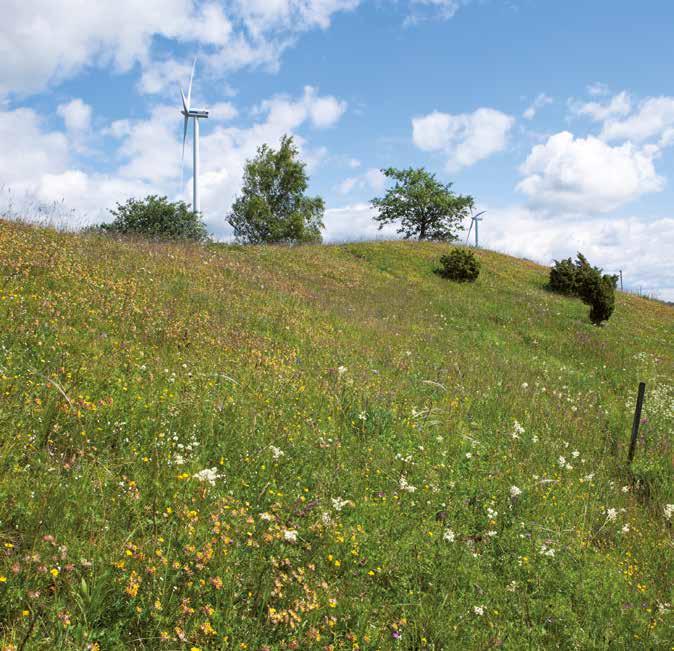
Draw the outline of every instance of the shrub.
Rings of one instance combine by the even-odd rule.
[[[140,235],[152,238],[175,240],[188,240],[202,242],[210,239],[205,225],[198,214],[191,210],[189,205],[181,201],[173,203],[165,197],[151,195],[142,200],[130,199],[124,204],[118,203],[116,209],[110,211],[114,218],[113,222],[100,225],[99,231],[107,233]]]
[[[480,270],[480,262],[469,249],[461,248],[455,248],[449,254],[441,256],[440,261],[441,267],[436,271],[441,277],[461,282],[473,282],[478,278]]]
[[[549,278],[549,286],[553,291],[578,297],[591,307],[589,318],[596,325],[609,319],[614,310],[615,302],[615,289],[617,282],[617,276],[611,275],[603,275],[601,269],[592,266],[582,254],[578,253],[575,263],[571,258],[559,261],[555,260],[555,265],[551,268]]]

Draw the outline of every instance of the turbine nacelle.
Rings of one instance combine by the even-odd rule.
[[[201,118],[209,118],[209,111],[205,110],[190,109],[186,113],[184,110],[180,112],[186,117]]]

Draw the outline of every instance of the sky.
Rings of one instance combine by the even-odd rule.
[[[34,218],[47,214],[72,227],[109,220],[108,210],[128,198],[156,194],[191,202],[191,141],[188,137],[181,185],[182,122],[180,88],[187,89],[192,63],[197,56],[192,105],[212,112],[201,124],[201,209],[211,233],[220,240],[232,237],[225,217],[240,188],[244,165],[264,142],[275,147],[285,133],[294,135],[310,177],[309,193],[325,198],[326,242],[392,237],[396,228],[378,230],[369,201],[386,191],[385,167],[425,167],[459,193],[474,196],[477,209],[487,211],[480,225],[480,245],[547,264],[580,252],[612,274],[622,270],[626,289],[674,301],[674,45],[671,38],[674,4],[669,0],[394,0],[60,0],[4,0],[0,28],[0,212]]]

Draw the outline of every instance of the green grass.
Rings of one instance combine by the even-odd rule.
[[[674,312],[670,306],[620,293],[613,318],[601,329],[589,324],[587,305],[547,292],[544,267],[480,250],[481,276],[475,284],[454,284],[432,273],[444,245],[396,242],[303,247],[199,247],[111,241],[0,222],[0,648],[7,649],[670,649],[674,633],[672,618],[673,538],[666,505],[674,503],[672,449],[674,382]],[[637,384],[647,382],[642,434],[632,470],[625,465]],[[194,476],[212,468],[213,483]]]

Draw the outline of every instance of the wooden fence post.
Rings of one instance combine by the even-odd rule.
[[[628,466],[632,462],[635,453],[640,423],[645,390],[645,382],[640,382],[639,387],[632,429],[632,432],[628,457]]]

